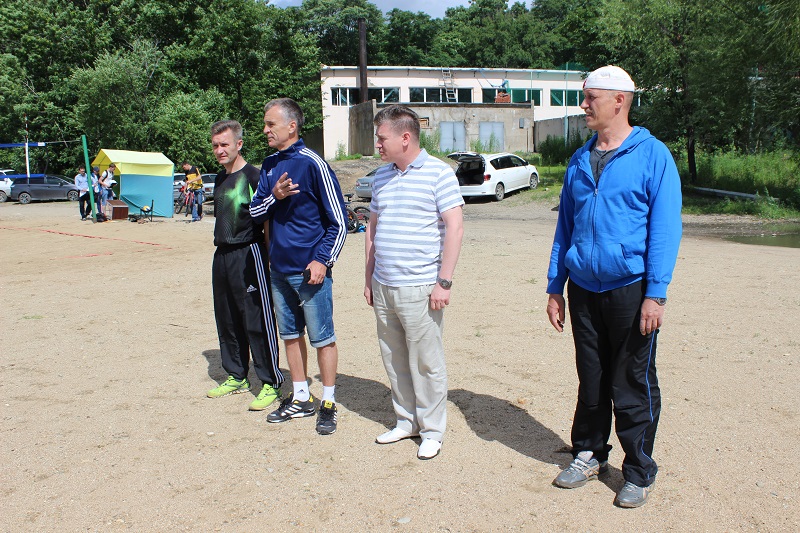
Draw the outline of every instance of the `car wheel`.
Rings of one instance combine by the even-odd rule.
[[[531,173],[530,177],[529,186],[530,189],[536,189],[538,186],[539,182],[539,178],[537,174],[535,173]]]
[[[25,192],[18,194],[18,202],[22,204],[28,204],[30,203],[32,199],[30,194]]]
[[[505,189],[503,184],[502,183],[498,183],[496,187],[494,196],[496,201],[502,201],[505,195]]]
[[[4,192],[6,191],[0,191],[0,203],[5,202],[6,202],[8,198],[6,193]]]
[[[78,191],[72,190],[70,191],[69,191],[67,195],[67,199],[70,201],[78,201],[79,197],[79,195]]]

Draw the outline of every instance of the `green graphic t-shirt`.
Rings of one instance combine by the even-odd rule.
[[[214,232],[214,246],[244,245],[263,240],[263,226],[253,222],[249,212],[249,206],[253,192],[258,186],[260,172],[256,167],[248,163],[240,170],[229,175],[223,170],[215,177],[214,200],[214,211],[216,220]]]

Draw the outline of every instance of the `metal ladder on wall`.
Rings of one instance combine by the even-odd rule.
[[[444,85],[447,101],[449,103],[457,103],[457,95],[453,79],[451,69],[444,67],[442,69],[443,87]]]

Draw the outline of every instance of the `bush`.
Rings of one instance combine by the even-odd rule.
[[[548,135],[545,141],[540,144],[539,149],[542,158],[542,162],[546,165],[561,165],[566,164],[574,153],[585,144],[586,140],[581,137],[577,130],[570,132],[566,145],[563,137],[556,137]]]
[[[432,134],[428,134],[425,130],[420,131],[420,143],[421,147],[425,149],[429,154],[438,154],[441,152],[440,148],[440,144],[441,136],[440,132],[437,128]]]
[[[340,142],[337,146],[337,152],[336,150],[335,160],[339,161],[344,160],[348,160],[361,159],[363,155],[359,154],[348,154],[345,144]]]

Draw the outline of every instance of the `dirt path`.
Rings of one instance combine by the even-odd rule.
[[[312,418],[268,426],[264,414],[248,413],[249,394],[210,401],[204,392],[223,379],[211,301],[210,274],[213,216],[191,225],[180,219],[141,224],[80,222],[76,204],[0,205],[0,287],[2,291],[2,427],[0,431],[3,497],[1,531],[237,531],[267,528],[274,531],[665,531],[795,531],[800,529],[800,443],[798,369],[800,365],[800,250],[749,246],[689,234],[684,238],[659,345],[659,372],[664,404],[655,453],[661,471],[650,503],[635,511],[612,507],[614,493],[622,484],[619,446],[612,451],[609,477],[571,492],[549,485],[564,462],[577,386],[571,335],[555,333],[545,318],[545,275],[556,214],[547,205],[467,204],[465,238],[445,334],[450,379],[449,426],[441,457],[425,462],[417,460],[414,440],[383,447],[372,442],[393,420],[386,376],[379,358],[372,311],[363,302],[363,235],[351,235],[334,271],[337,333],[341,352],[337,397],[340,404],[340,430],[330,438],[316,435]]]

